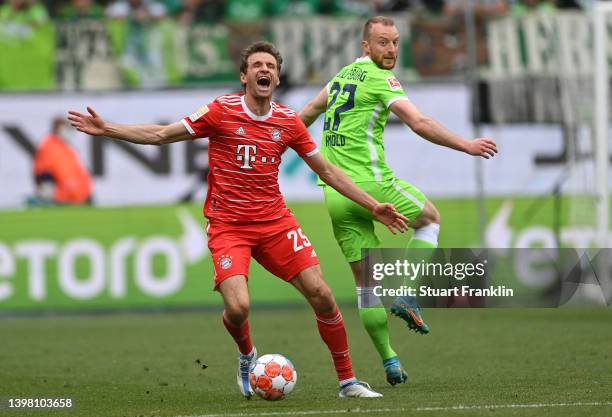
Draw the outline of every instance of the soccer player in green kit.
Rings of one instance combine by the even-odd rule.
[[[324,126],[321,147],[323,156],[347,173],[360,187],[380,201],[393,203],[398,211],[408,218],[414,233],[408,248],[437,248],[440,225],[440,216],[437,209],[416,187],[396,177],[384,160],[383,133],[390,111],[394,113],[418,135],[433,143],[487,159],[497,153],[496,142],[487,138],[467,140],[449,131],[433,119],[422,114],[408,99],[400,83],[391,71],[396,63],[400,37],[392,19],[380,15],[369,19],[364,25],[362,41],[363,56],[340,70],[321,92],[298,113],[307,126],[313,123],[321,113],[325,112]],[[324,187],[325,200],[332,222],[335,237],[353,273],[357,288],[360,318],[382,359],[388,382],[392,385],[406,382],[407,375],[389,341],[387,312],[362,276],[363,261],[360,249],[376,247],[380,242],[375,233],[372,215],[338,193],[330,187]],[[424,322],[415,299],[401,296],[392,305],[391,312],[405,320],[410,328],[422,334],[429,333],[429,327]]]

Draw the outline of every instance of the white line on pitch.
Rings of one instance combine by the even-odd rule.
[[[400,412],[407,411],[442,411],[488,409],[506,409],[564,407],[593,407],[612,406],[612,402],[576,402],[574,403],[546,403],[524,404],[504,404],[482,405],[463,405],[440,407],[393,408],[363,409],[357,407],[338,410],[315,410],[293,411],[263,412],[228,413],[208,414],[188,416],[178,416],[181,417],[255,417],[280,416],[302,416],[322,414],[375,413]]]
[[[483,409],[501,409],[524,408],[537,408],[560,407],[582,407],[605,406],[612,406],[612,402],[577,402],[575,403],[547,403],[525,404],[510,404],[488,405],[476,405],[468,406],[464,405],[440,407],[418,407],[413,410],[417,411],[445,411],[460,410]]]

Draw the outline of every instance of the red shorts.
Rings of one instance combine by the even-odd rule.
[[[215,275],[214,280],[215,290],[221,282],[232,276],[243,275],[248,278],[250,261],[251,256],[267,270],[276,276],[288,282],[307,267],[320,264],[318,258],[311,244],[293,215],[289,214],[279,219],[267,222],[244,224],[235,224],[212,221],[207,225],[208,245],[213,259]]]

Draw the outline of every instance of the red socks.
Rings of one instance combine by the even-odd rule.
[[[250,335],[250,329],[248,319],[240,326],[236,326],[229,321],[223,313],[223,321],[224,325],[235,341],[238,346],[240,352],[245,355],[249,354],[253,350],[253,346]]]
[[[317,326],[322,339],[329,348],[339,380],[342,381],[354,378],[351,359],[349,353],[348,341],[343,319],[340,312],[337,308],[333,313],[315,313],[317,322]],[[235,341],[240,352],[245,355],[252,352],[253,346],[250,335],[250,329],[248,320],[244,322],[241,326],[236,326],[229,321],[223,313],[223,321],[224,325]]]
[[[319,332],[323,340],[330,350],[339,381],[350,379],[354,377],[351,360],[349,353],[348,341],[343,319],[339,309],[336,308],[333,313],[315,313]]]

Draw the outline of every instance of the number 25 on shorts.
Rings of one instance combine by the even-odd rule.
[[[293,246],[294,252],[298,252],[306,247],[310,247],[311,243],[307,237],[303,232],[301,228],[298,228],[294,230],[290,230],[287,234],[287,239],[293,239]]]

